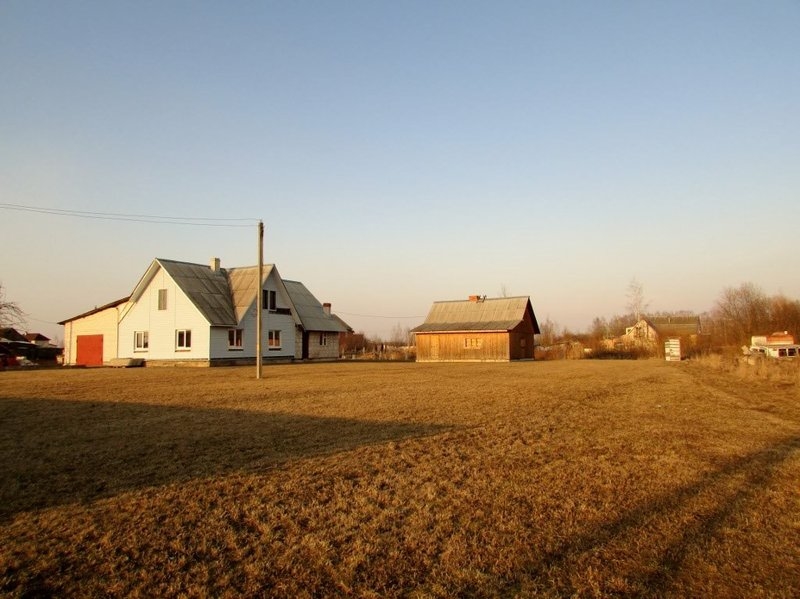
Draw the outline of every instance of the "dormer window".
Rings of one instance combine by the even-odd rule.
[[[167,309],[167,289],[158,289],[158,311],[162,311]]]

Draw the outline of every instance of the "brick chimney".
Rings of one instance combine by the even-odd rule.
[[[216,257],[212,257],[210,261],[210,268],[212,272],[218,272],[220,269],[220,258]]]
[[[327,302],[326,302],[322,304],[323,310],[325,314],[330,315],[331,313],[331,303]]]

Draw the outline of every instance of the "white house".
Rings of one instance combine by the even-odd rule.
[[[291,282],[294,287],[301,286],[306,294],[295,292],[295,298],[302,304],[301,309],[296,308],[286,285],[274,265],[265,265],[260,286],[257,267],[221,269],[219,259],[215,258],[207,265],[163,259],[154,259],[129,297],[107,306],[65,321],[65,364],[97,365],[110,362],[114,358],[125,360],[142,360],[149,365],[171,364],[210,365],[254,363],[256,355],[256,290],[262,294],[262,352],[264,360],[286,360],[338,356],[338,321],[329,315],[325,316],[319,303],[302,284]],[[330,336],[330,348],[321,352],[309,352],[303,342],[304,333],[308,331],[301,314],[314,331],[337,332]],[[94,347],[92,359],[87,361],[80,347]],[[335,324],[320,323],[313,305],[319,306],[320,314]]]

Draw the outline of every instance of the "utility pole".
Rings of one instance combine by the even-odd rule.
[[[259,219],[258,226],[258,260],[256,292],[256,379],[262,379],[262,360],[263,304],[263,247],[264,229],[263,222]]]

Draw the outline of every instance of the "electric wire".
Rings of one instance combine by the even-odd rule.
[[[250,218],[191,217],[185,216],[177,217],[156,215],[116,213],[40,207],[17,204],[0,203],[0,208],[4,209],[60,216],[67,216],[81,218],[130,222],[192,226],[221,227],[249,227],[258,222],[258,219]]]

